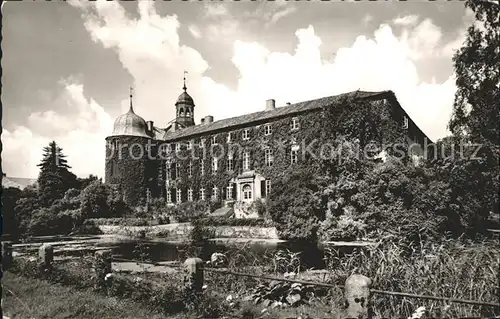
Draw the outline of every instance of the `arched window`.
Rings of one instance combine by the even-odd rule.
[[[186,111],[186,116],[189,117],[191,116],[190,108],[187,108]]]
[[[243,198],[246,200],[252,199],[252,190],[250,185],[245,185],[243,188]]]

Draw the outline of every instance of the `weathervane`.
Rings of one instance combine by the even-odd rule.
[[[130,95],[129,93],[130,105],[130,109],[133,113],[133,104],[132,100],[133,94],[133,88],[131,85],[129,88]]]
[[[184,75],[183,79],[184,83],[183,90],[185,91],[187,90],[186,85],[186,74],[188,73],[185,69],[184,71]]]

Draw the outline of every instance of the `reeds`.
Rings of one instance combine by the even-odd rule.
[[[472,300],[490,302],[498,302],[499,290],[500,249],[496,241],[469,242],[453,240],[444,240],[438,243],[430,242],[421,242],[417,245],[410,246],[401,241],[389,240],[373,248],[359,249],[351,253],[340,256],[334,251],[327,252],[328,266],[331,271],[332,281],[342,284],[349,275],[357,273],[370,277],[373,281],[373,289],[443,297],[448,298]],[[456,318],[461,317],[478,317],[491,316],[500,313],[500,309],[495,309],[491,307],[392,296],[377,294],[372,297],[374,313],[377,317],[410,317],[418,307],[425,307],[427,316],[435,318],[444,317]],[[335,304],[342,305],[342,298],[336,298]]]

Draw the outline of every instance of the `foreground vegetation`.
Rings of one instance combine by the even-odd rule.
[[[21,319],[26,318],[48,318],[57,319],[70,318],[77,319],[100,318],[127,318],[125,319],[148,318],[155,319],[166,318],[163,314],[156,313],[150,310],[142,304],[128,300],[123,300],[111,297],[107,297],[97,294],[90,289],[84,289],[78,290],[72,287],[64,286],[33,278],[26,278],[7,271],[2,279],[2,283],[5,291],[5,296],[3,302],[3,314],[13,319],[17,318]]]

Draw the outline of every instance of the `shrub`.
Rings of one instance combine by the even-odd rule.
[[[268,205],[269,213],[275,223],[281,238],[286,239],[295,239],[316,240],[320,220],[324,220],[324,215],[325,209],[323,199],[319,191],[320,187],[316,180],[316,176],[310,172],[305,170],[298,170],[287,174],[273,184],[273,189],[270,200]]]
[[[210,203],[199,200],[201,201],[188,202],[184,202],[175,206],[168,207],[168,214],[174,218],[178,222],[186,222],[202,216],[208,212],[210,208]]]
[[[81,210],[84,217],[89,218],[117,217],[128,213],[128,208],[124,202],[122,201],[121,194],[116,190],[107,185],[103,184],[100,180],[94,180],[81,192]]]

